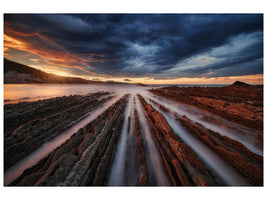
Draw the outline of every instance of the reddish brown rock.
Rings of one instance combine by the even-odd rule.
[[[123,114],[127,104],[128,96],[126,95],[119,100],[94,120],[76,133],[72,137],[42,160],[36,165],[24,171],[22,175],[12,182],[11,185],[20,185],[24,186],[29,185],[43,186],[47,185],[52,186],[59,185],[63,186],[64,185],[107,185],[107,183],[114,156],[113,152],[115,151],[121,131],[124,117]]]
[[[181,185],[185,186],[192,185],[212,185],[203,175],[210,178],[210,180],[216,180],[212,176],[204,166],[198,157],[189,146],[181,142],[180,138],[173,132],[166,120],[162,114],[156,110],[149,104],[139,95],[139,99],[145,111],[145,115],[149,123],[150,128],[155,142],[157,146],[163,162],[167,174],[172,185]]]
[[[221,136],[219,133],[206,129],[201,125],[197,123],[195,124],[185,117],[181,118],[177,117],[177,121],[178,120],[194,135],[200,139],[208,146],[211,148],[224,159],[235,168],[241,172],[248,180],[252,185],[263,185],[263,158],[260,156],[255,154],[250,151],[243,145],[237,141],[232,139],[225,136]],[[188,155],[188,153],[185,154]]]
[[[142,186],[147,186],[148,184],[147,166],[145,159],[145,155],[144,151],[143,142],[140,130],[140,127],[137,115],[137,111],[135,110],[134,114],[135,118],[135,129],[137,144],[138,163],[139,167],[139,175],[140,173],[139,181],[139,185]]]
[[[263,132],[263,86],[252,86],[241,82],[237,82],[232,85],[224,87],[180,87],[174,86],[157,89],[149,90],[154,94],[179,102],[194,106],[208,111],[216,115],[218,115],[226,119]]]

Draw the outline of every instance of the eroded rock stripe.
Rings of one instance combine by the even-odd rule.
[[[123,115],[128,99],[128,95],[126,95],[119,100],[94,120],[76,133],[67,141],[43,159],[36,165],[29,169],[25,170],[21,176],[11,183],[11,185],[72,185],[70,186],[79,185],[106,185],[109,175],[110,169],[120,134],[124,117]]]
[[[193,135],[199,139],[206,145],[212,149],[222,158],[229,164],[236,169],[248,180],[251,185],[259,185],[259,186],[263,185],[263,157],[254,153],[247,149],[244,145],[237,141],[225,136],[220,135],[220,133],[207,129],[201,124],[197,122],[192,121],[185,116],[181,116],[175,115],[176,120],[180,122],[189,132],[189,134]],[[162,110],[167,113],[171,113],[171,111],[165,107],[152,100],[150,100]]]
[[[148,119],[150,127],[152,134],[160,153],[167,173],[172,184],[173,185],[213,185],[219,184],[213,174],[210,174],[209,171],[205,167],[202,162],[190,147],[181,141],[181,139],[175,134],[173,132],[166,120],[162,114],[156,110],[149,104],[139,95],[138,97],[142,104],[145,111],[146,118]]]
[[[144,146],[144,142],[142,138],[140,126],[136,109],[135,109],[134,113],[135,121],[135,129],[137,145],[138,162],[139,168],[139,179],[138,181],[140,186],[146,186],[148,185],[148,181],[147,166],[145,157]]]
[[[215,87],[214,88],[210,87],[179,87],[175,86],[169,87],[164,87],[159,89],[155,89],[151,90],[152,93],[165,98],[175,101],[194,106],[208,111],[214,114],[218,115],[227,120],[235,122],[241,124],[250,128],[256,129],[262,132],[263,130],[263,86],[254,86],[250,85],[244,86],[245,85],[232,84],[234,85],[219,88]]]
[[[225,160],[233,167],[237,169],[252,185],[256,185],[261,186],[263,185],[263,158],[260,156],[251,152],[243,145],[237,141],[231,139],[226,136],[221,136],[220,134],[210,130],[205,129],[201,124],[196,123],[192,123],[189,119],[184,116],[183,118],[177,118],[187,129],[212,149]]]
[[[59,109],[55,109],[53,103],[51,108],[54,108],[54,113],[46,110],[46,114],[40,116],[46,116],[46,118],[36,118],[22,125],[13,131],[13,132],[9,137],[5,137],[5,143],[4,141],[5,151],[5,160],[4,164],[6,169],[13,165],[21,159],[32,152],[39,147],[46,141],[55,137],[73,125],[74,122],[81,120],[81,117],[95,109],[106,102],[112,98],[110,97],[103,98],[99,100],[97,99],[109,93],[97,93],[88,96],[74,99],[75,105],[68,107],[63,102],[64,108],[60,105],[61,101],[65,102],[65,97],[57,98],[57,104],[59,104]],[[52,114],[47,117],[48,114]]]

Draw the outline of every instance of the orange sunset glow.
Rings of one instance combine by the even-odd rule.
[[[246,187],[264,187],[264,116],[263,13],[243,14],[181,14],[177,13],[147,14],[83,14],[5,13],[4,17],[3,94],[3,186],[8,187],[64,187],[103,186],[158,187],[227,187],[231,186]],[[239,193],[236,199],[244,199]],[[31,192],[24,195],[27,199]],[[181,197],[178,191],[175,197]],[[151,192],[149,199],[154,199]],[[12,200],[12,193],[7,197]],[[101,197],[99,191],[96,196]]]
[[[180,50],[182,56],[176,53],[170,43],[162,46],[158,46],[158,41],[163,37],[161,41],[166,41],[162,35],[146,44],[132,41],[128,37],[119,40],[120,36],[116,39],[108,31],[100,33],[102,40],[93,40],[99,36],[94,34],[99,33],[100,24],[93,29],[88,29],[91,25],[89,20],[88,22],[76,15],[63,15],[57,16],[33,15],[40,21],[39,25],[33,24],[27,14],[20,17],[21,23],[19,24],[13,20],[13,15],[6,15],[4,27],[4,54],[5,58],[27,65],[45,72],[68,77],[77,77],[89,80],[114,81],[133,83],[156,84],[230,84],[236,80],[243,81],[252,84],[263,84],[262,60],[260,51],[254,52],[250,52],[252,59],[244,61],[245,59],[241,52],[253,45],[260,44],[261,33],[255,30],[255,33],[249,33],[245,34],[241,33],[232,35],[227,43],[208,47],[208,42],[201,48],[210,50],[200,51],[196,54],[191,52],[185,53]],[[69,29],[61,20],[67,20],[85,32],[81,32],[76,29]],[[165,59],[161,56],[164,48],[168,51],[172,51]],[[50,21],[50,25],[46,28],[42,23],[46,24]],[[137,17],[133,20],[143,21]],[[231,50],[234,57],[228,58],[231,54]],[[120,25],[109,22],[114,26]],[[139,26],[134,30],[138,32]],[[176,41],[178,45],[182,41]],[[67,36],[63,35],[66,30]],[[149,36],[144,35],[145,38]]]

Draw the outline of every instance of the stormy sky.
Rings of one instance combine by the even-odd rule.
[[[70,15],[58,14],[4,14],[4,54],[6,58],[49,72],[69,76],[77,76],[94,80],[119,80],[129,82],[136,79],[142,82],[146,80],[169,80],[183,78],[197,78],[214,79],[222,77],[244,77],[263,74],[263,14],[257,14],[74,14]]]

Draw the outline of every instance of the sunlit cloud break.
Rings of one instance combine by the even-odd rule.
[[[71,15],[59,14],[4,14],[4,56],[11,60],[19,62],[50,73],[54,73],[59,75],[81,77],[87,79],[109,80],[127,82],[178,84],[186,80],[196,81],[204,80],[208,83],[225,79],[225,83],[233,77],[247,81],[247,77],[256,77],[250,83],[262,83],[263,79],[263,14],[257,14],[75,14]]]

